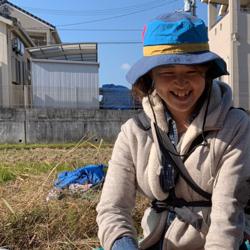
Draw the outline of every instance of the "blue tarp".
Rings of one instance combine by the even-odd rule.
[[[102,164],[98,164],[100,165],[88,165],[77,169],[72,171],[64,171],[58,174],[57,180],[55,181],[54,186],[57,188],[62,188],[60,189],[66,188],[71,184],[91,184],[95,185],[99,183],[104,180],[105,174],[104,168],[106,168],[106,166]]]
[[[124,86],[111,84],[104,84],[100,90],[101,93],[103,97],[101,102],[100,104],[102,109],[129,109],[134,108],[134,102],[131,94],[131,90]]]

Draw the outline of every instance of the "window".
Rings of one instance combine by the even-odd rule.
[[[16,57],[15,61],[15,65],[16,79],[15,83],[17,84],[21,84],[21,74],[22,76],[21,72],[22,68],[21,70],[21,63]]]
[[[38,46],[42,46],[47,45],[47,43],[46,34],[44,33],[29,33],[29,35],[37,47]]]
[[[12,66],[13,70],[12,71],[12,82],[15,84],[21,85],[22,84],[28,84],[27,66],[27,65],[24,61],[17,57],[12,57],[12,62],[13,60]]]

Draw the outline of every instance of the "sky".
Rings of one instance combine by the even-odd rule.
[[[147,22],[160,14],[183,9],[184,4],[184,0],[127,0],[125,1],[117,0],[31,0],[9,0],[9,1],[56,26],[63,43],[94,42],[98,43],[98,61],[100,65],[99,72],[99,85],[110,84],[122,85],[131,88],[126,80],[125,76],[130,67],[138,60],[142,57],[142,31],[144,26]],[[207,22],[207,5],[197,0],[197,15]]]

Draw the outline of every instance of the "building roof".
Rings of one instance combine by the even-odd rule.
[[[226,0],[201,0],[201,2],[216,4],[219,4],[228,5],[228,2],[230,1]],[[243,5],[248,5],[250,4],[250,0],[240,0],[240,4]]]
[[[61,44],[53,45],[28,48],[28,51],[33,59],[44,59],[63,60],[74,61],[93,62],[97,62],[98,59],[97,54],[97,43],[64,43],[66,44]]]
[[[7,4],[19,10],[32,17],[49,26],[54,29],[56,28],[55,26],[44,20],[36,16],[25,10],[10,2],[6,0],[0,0],[0,6],[6,4]]]
[[[9,25],[13,25],[13,24],[12,20],[8,17],[4,15],[0,12],[0,21],[1,21]]]
[[[0,21],[1,21],[11,26],[12,26],[12,31],[18,35],[22,40],[22,41],[26,46],[27,47],[36,46],[30,37],[23,28],[20,24],[15,18],[8,16],[2,15],[2,13],[0,13]]]

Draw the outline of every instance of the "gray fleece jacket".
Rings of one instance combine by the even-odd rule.
[[[202,230],[198,230],[177,216],[167,230],[165,234],[163,249],[168,250],[219,250],[238,250],[243,238],[243,233],[245,229],[245,222],[244,207],[250,196],[250,122],[249,117],[245,112],[238,109],[232,109],[232,97],[230,88],[224,83],[214,82],[204,131],[209,131],[207,138],[208,146],[198,146],[185,162],[186,170],[197,184],[205,191],[212,193],[212,208],[198,207],[188,208],[191,213],[203,218]],[[99,228],[98,236],[105,250],[110,250],[114,241],[118,238],[127,235],[136,239],[137,235],[132,221],[131,212],[135,205],[136,192],[139,191],[151,200],[157,199],[162,200],[168,197],[168,193],[164,193],[159,184],[159,174],[160,162],[157,150],[157,143],[144,131],[138,127],[134,120],[130,119],[122,127],[114,147],[100,201],[97,207],[97,221]],[[142,222],[144,240],[139,243],[140,249],[145,249],[160,238],[168,212],[157,213],[149,207],[145,212]],[[198,115],[189,126],[178,145],[178,150],[181,155],[185,154],[196,137],[201,133],[206,103],[205,103]],[[187,201],[195,201],[204,199],[191,188],[183,179],[179,178],[175,188],[176,196]],[[167,133],[168,129],[165,119],[164,107],[159,96],[155,92],[150,96],[159,127]],[[153,125],[154,118],[147,98],[143,98],[143,109]]]

